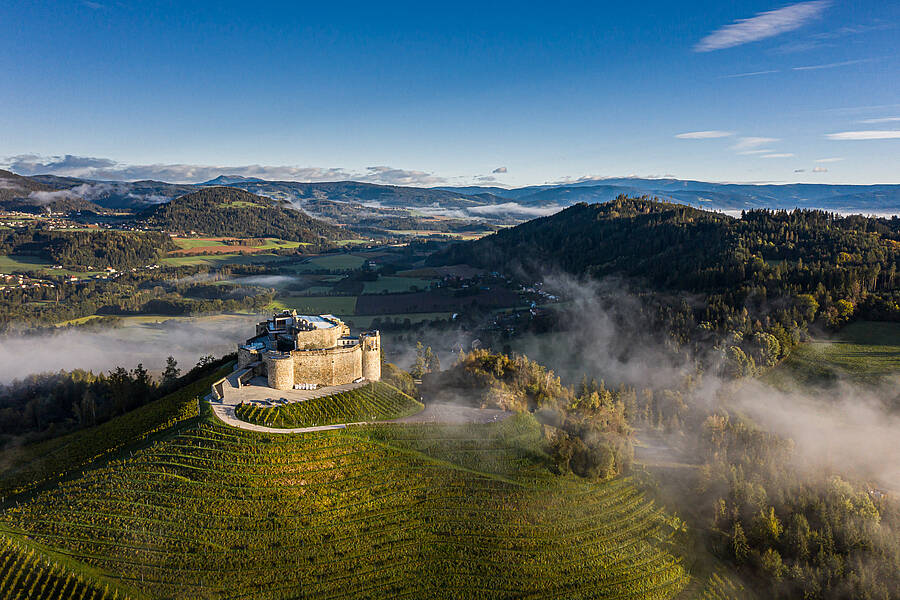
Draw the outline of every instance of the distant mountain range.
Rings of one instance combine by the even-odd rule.
[[[588,180],[572,183],[509,189],[473,186],[457,188],[440,188],[467,194],[491,194],[527,206],[571,205],[580,202],[592,203],[609,201],[620,195],[633,196],[649,196],[703,208],[721,210],[814,208],[845,212],[900,213],[900,185],[883,184],[871,185],[791,184],[732,184],[670,179],[611,178],[599,180]]]
[[[707,209],[733,211],[757,208],[781,209],[808,208],[869,214],[900,214],[900,185],[867,185],[789,184],[779,185],[728,184],[674,179],[620,178],[585,180],[579,182],[508,189],[492,186],[422,188],[382,185],[350,181],[315,183],[272,181],[225,174],[201,184],[177,184],[155,181],[118,182],[89,180],[43,175],[24,177],[0,170],[0,202],[23,201],[42,206],[53,200],[78,198],[108,209],[141,209],[153,204],[160,204],[205,187],[226,186],[287,202],[314,215],[323,201],[328,202],[331,214],[340,203],[352,204],[357,212],[360,206],[372,209],[405,209],[420,215],[439,215],[484,220],[500,224],[508,224],[551,213],[580,202],[605,202],[622,195],[634,197],[647,196]],[[63,192],[54,196],[46,193]]]

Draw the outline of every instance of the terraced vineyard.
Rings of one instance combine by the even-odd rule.
[[[390,385],[382,382],[374,382],[352,390],[305,401],[273,407],[265,407],[254,404],[241,404],[235,408],[236,415],[239,419],[255,424],[280,428],[291,428],[340,423],[347,423],[394,419],[415,414],[425,407],[418,401]]]
[[[0,534],[0,597],[8,599],[50,599],[77,598],[83,600],[127,600],[128,597],[109,585],[82,573],[75,572],[57,559],[29,546],[25,543]]]
[[[678,558],[669,551],[671,528],[666,519],[627,477],[596,485],[547,474],[532,443],[541,430],[531,417],[514,417],[482,429],[483,440],[474,440],[477,429],[403,426],[364,427],[291,436],[249,432],[206,421],[122,460],[100,467],[1,513],[0,520],[124,585],[130,585],[151,598],[561,598],[672,598],[690,580]]]

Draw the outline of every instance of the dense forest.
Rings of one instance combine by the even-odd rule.
[[[168,236],[157,232],[135,232],[102,230],[84,231],[62,231],[36,227],[0,231],[0,255],[21,254],[38,256],[65,267],[82,267],[123,269],[148,265],[155,262],[175,247]]]
[[[300,211],[286,207],[277,201],[234,188],[212,187],[193,192],[147,210],[143,215],[148,223],[168,231],[181,232],[194,231],[208,235],[250,237],[271,237],[311,244],[310,250],[327,247],[330,241],[349,237],[346,231],[313,218]]]
[[[721,214],[643,198],[621,198],[605,204],[578,204],[552,216],[534,220],[472,242],[456,244],[430,257],[431,264],[466,264],[514,274],[546,274],[560,271],[579,277],[599,279],[610,276],[622,277],[651,292],[651,302],[680,344],[711,331],[734,342],[728,346],[731,369],[747,374],[754,371],[759,360],[770,364],[784,355],[812,321],[835,329],[858,317],[880,320],[900,320],[900,219],[865,218],[810,210],[781,211],[749,210],[738,219]],[[690,292],[695,301],[688,303],[684,292]]]

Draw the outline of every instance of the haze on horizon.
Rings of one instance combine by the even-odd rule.
[[[44,173],[108,180],[156,179],[173,182],[201,182],[223,174],[301,181],[355,180],[402,185],[495,185],[510,187],[609,176],[667,177],[732,182],[900,183],[900,43],[900,5],[876,1],[816,0],[783,4],[770,1],[671,3],[658,0],[633,6],[580,2],[552,8],[509,3],[435,5],[350,3],[335,7],[286,3],[196,3],[53,0],[39,3],[14,0],[0,7],[0,22],[8,24],[0,54],[7,75],[0,80],[0,166],[24,175]]]

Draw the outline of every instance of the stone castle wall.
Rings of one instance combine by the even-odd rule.
[[[238,368],[241,369],[246,368],[250,364],[259,360],[260,360],[260,355],[258,351],[253,351],[249,349],[238,347]]]
[[[341,327],[332,327],[323,329],[314,329],[310,331],[304,331],[298,332],[296,336],[297,350],[314,349],[325,349],[332,348],[337,345],[337,341],[341,334]]]
[[[293,351],[293,369],[294,383],[313,383],[325,386],[339,385],[352,382],[363,376],[362,363],[362,349],[359,345],[349,348],[332,348],[324,350]]]
[[[292,389],[295,381],[294,366],[294,360],[290,354],[285,354],[270,352],[265,355],[264,359],[266,366],[268,383],[269,387],[281,390],[287,390]]]

